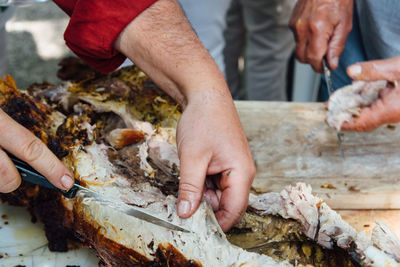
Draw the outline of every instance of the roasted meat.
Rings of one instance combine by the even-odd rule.
[[[357,81],[350,85],[344,87],[338,90],[331,95],[329,99],[328,106],[327,121],[328,125],[334,128],[338,131],[340,131],[342,124],[351,120],[354,116],[358,116],[361,108],[371,105],[375,100],[379,98],[379,94],[380,90],[385,89],[387,85],[387,81],[379,81],[371,82]]]
[[[85,187],[110,197],[116,198],[191,230],[192,234],[172,231],[126,215],[91,199],[66,199],[61,194],[26,183],[13,193],[0,195],[1,199],[11,204],[27,206],[32,214],[44,222],[50,248],[56,251],[67,250],[67,238],[73,238],[89,245],[100,259],[100,266],[299,266],[309,264],[316,266],[382,266],[380,259],[395,266],[399,265],[398,239],[380,223],[371,238],[357,232],[344,221],[320,199],[311,194],[311,188],[303,184],[288,187],[280,193],[271,193],[250,196],[249,207],[241,222],[226,235],[221,230],[210,207],[203,201],[195,214],[189,219],[180,219],[176,212],[176,197],[179,180],[179,162],[176,149],[175,130],[182,109],[170,98],[161,92],[138,68],[130,67],[111,74],[53,86],[48,84],[37,84],[30,87],[27,92],[18,91],[11,77],[0,82],[0,105],[6,112],[41,138],[63,161]]]

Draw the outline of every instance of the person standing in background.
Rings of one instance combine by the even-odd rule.
[[[227,28],[224,34],[226,45],[224,52],[227,82],[234,99],[263,100],[273,100],[282,101],[287,100],[286,89],[287,71],[289,59],[294,49],[294,40],[289,28],[288,24],[290,16],[296,1],[294,0],[271,0],[267,1],[253,0],[232,0],[230,8],[227,15]],[[244,59],[244,74],[242,79],[239,71],[238,60],[243,53]],[[245,90],[241,93],[241,86]]]
[[[365,81],[385,80],[391,82],[393,86],[382,91],[379,98],[370,107],[363,107],[359,116],[350,121],[343,124],[341,130],[356,131],[370,131],[384,124],[400,122],[400,87],[398,81],[400,81],[400,12],[400,2],[396,0],[340,0],[336,1],[322,0],[309,1],[305,0],[299,0],[290,19],[290,26],[296,38],[296,56],[300,62],[309,63],[316,72],[323,73],[322,58],[326,58],[331,69],[331,76],[334,89],[340,88],[351,83],[353,79]],[[323,88],[322,93],[326,93],[327,89]],[[328,99],[327,93],[324,99]],[[327,86],[322,82],[323,87]]]
[[[220,0],[216,1],[212,0],[204,0],[200,1],[196,0],[178,0],[179,3],[184,13],[198,37],[214,59],[222,73],[223,73],[226,78],[225,67],[225,63],[223,51],[225,47],[224,32],[227,26],[226,17],[230,4],[232,0]]]
[[[295,4],[295,0],[273,0],[269,1],[251,0],[222,0],[218,1],[206,0],[200,2],[195,0],[178,0],[181,6],[199,38],[215,60],[226,79],[232,95],[234,99],[265,100],[287,100],[286,91],[286,82],[288,63],[290,56],[294,49],[294,41],[288,26],[289,17]],[[244,51],[244,78],[242,82],[238,61]]]

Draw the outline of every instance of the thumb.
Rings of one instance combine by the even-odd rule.
[[[202,198],[205,181],[206,173],[208,165],[208,161],[204,159],[199,159],[199,157],[195,157],[191,154],[181,154],[180,162],[181,164],[180,174],[180,178],[177,207],[178,215],[183,218],[187,218],[191,216],[197,209],[199,205]]]
[[[357,80],[369,81],[384,80],[390,81],[392,82],[396,81],[400,79],[400,57],[393,58],[381,60],[376,60],[353,64],[347,68],[347,72],[350,77]]]

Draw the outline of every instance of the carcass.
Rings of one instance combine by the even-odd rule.
[[[67,238],[74,238],[89,245],[100,259],[100,266],[300,266],[310,264],[314,266],[400,266],[397,238],[380,222],[371,238],[357,232],[345,222],[319,198],[312,195],[310,187],[303,184],[288,187],[281,192],[250,196],[248,210],[239,224],[226,234],[222,232],[209,206],[203,201],[195,214],[189,219],[180,219],[177,215],[175,205],[179,179],[179,162],[176,151],[175,130],[182,109],[170,98],[164,94],[138,68],[130,67],[105,76],[95,75],[80,81],[65,82],[57,86],[46,84],[33,84],[26,92],[18,91],[11,76],[0,82],[0,104],[3,110],[42,139],[73,173],[83,186],[112,198],[116,198],[170,221],[192,231],[188,233],[172,231],[126,215],[92,199],[67,199],[57,192],[26,183],[13,193],[0,195],[2,200],[14,205],[24,205],[45,224],[50,249],[57,251],[67,250]]]

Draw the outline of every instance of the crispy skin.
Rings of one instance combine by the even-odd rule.
[[[33,222],[38,219],[43,222],[50,250],[62,252],[68,250],[68,240],[78,240],[90,246],[100,258],[99,265],[108,266],[202,266],[198,262],[188,259],[170,244],[159,244],[152,260],[139,253],[103,236],[93,225],[86,222],[83,216],[77,210],[69,211],[63,204],[62,196],[59,192],[39,187],[28,182],[23,181],[22,185],[15,191],[8,194],[0,194],[0,199],[9,204],[19,206],[26,206],[31,213]],[[68,158],[68,148],[79,143],[83,147],[89,143],[87,132],[79,127],[80,123],[87,122],[102,123],[103,116],[98,116],[87,106],[85,112],[81,117],[69,116],[57,129],[55,134],[49,126],[53,110],[45,103],[50,99],[35,99],[17,89],[14,81],[11,76],[6,76],[4,80],[0,80],[0,107],[16,121],[31,131],[46,144],[50,147],[59,158]],[[34,84],[29,90],[32,92],[38,89],[45,90],[51,85]],[[128,142],[138,141],[144,137],[139,133],[134,136],[130,136]]]
[[[1,104],[9,114],[18,110],[15,105],[24,104],[16,119],[42,139],[74,171],[76,178],[81,179],[75,168],[73,147],[84,153],[90,144],[108,142],[103,138],[109,130],[107,126],[114,115],[106,108],[100,109],[95,104],[118,103],[127,107],[132,118],[150,123],[156,127],[176,127],[181,110],[172,100],[155,87],[147,77],[136,68],[132,69],[124,69],[106,76],[99,76],[70,84],[68,92],[57,92],[61,97],[53,97],[48,92],[54,89],[54,86],[37,84],[30,87],[29,92],[34,98],[19,92],[10,78],[0,84]],[[68,247],[67,238],[77,239],[91,247],[100,258],[102,266],[202,266],[199,262],[189,259],[170,243],[146,244],[151,247],[156,246],[152,259],[115,241],[104,236],[100,225],[89,223],[77,201],[76,207],[69,209],[63,197],[58,193],[25,183],[21,188],[10,194],[0,194],[1,199],[11,204],[27,206],[34,216],[41,220],[44,224],[50,248],[55,251],[65,251]],[[328,250],[323,249],[312,240],[307,239],[301,224],[293,220],[281,218],[277,216],[262,216],[249,211],[239,225],[228,236],[232,242],[250,250],[255,247],[257,252],[268,255],[280,260],[288,260],[292,263],[313,264],[320,266],[336,266],[339,262],[343,266],[358,266],[343,249]],[[129,177],[133,187],[147,181],[165,195],[175,195],[178,187],[178,181],[175,174],[167,173],[149,159],[149,163],[155,173],[154,178],[149,179],[140,168],[137,147],[128,145],[122,148],[108,151],[108,160],[113,163],[116,172]],[[62,111],[65,116],[62,122],[55,128],[48,125],[58,111]],[[63,105],[56,99],[65,99],[67,94],[72,99],[73,107]],[[96,125],[92,132],[82,125]],[[118,121],[115,125],[126,125],[126,121]],[[85,186],[85,179],[81,182]]]
[[[50,107],[33,99],[27,95],[17,90],[15,82],[11,76],[5,76],[4,80],[0,79],[0,108],[16,121],[35,134],[40,139],[60,158],[64,157],[68,152],[66,149],[62,148],[60,138],[51,133],[49,129],[50,125],[54,123],[50,118],[52,111]]]
[[[113,241],[105,237],[92,225],[86,222],[83,216],[75,211],[72,213],[65,208],[61,200],[61,194],[55,191],[44,188],[40,188],[36,185],[24,181],[19,189],[9,194],[0,194],[0,199],[12,205],[21,206],[27,206],[33,216],[31,220],[36,221],[37,218],[44,223],[46,236],[49,242],[48,248],[52,251],[64,252],[68,250],[68,240],[77,240],[87,245],[94,250],[100,260],[100,265],[109,266],[185,266],[192,267],[203,266],[195,261],[186,259],[179,251],[170,244],[159,245],[155,254],[155,259],[151,260],[137,252]]]

